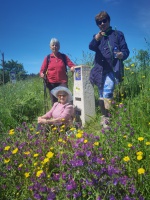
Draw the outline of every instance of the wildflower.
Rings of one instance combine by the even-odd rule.
[[[150,122],[147,124],[150,125]]]
[[[36,162],[32,165],[36,166],[37,164],[37,162]]]
[[[89,140],[84,140],[84,143],[87,143],[88,141]]]
[[[33,131],[34,130],[33,126],[31,129],[30,127],[30,131]]]
[[[95,142],[94,144],[95,146],[99,146],[99,142]]]
[[[77,133],[76,136],[77,138],[81,138],[82,136],[82,134],[81,133]]]
[[[69,130],[72,131],[76,130],[77,129],[73,127]]]
[[[140,155],[138,155],[137,158],[137,160],[142,160],[143,157]]]
[[[28,151],[23,153],[26,155],[29,155],[31,153]]]
[[[139,137],[138,139],[139,141],[143,141],[145,139],[143,137]]]
[[[37,153],[32,156],[34,157],[38,157],[40,155],[38,154]]]
[[[53,150],[54,148],[55,147],[50,147],[50,150]]]
[[[16,154],[18,152],[18,148],[15,148],[12,152],[12,154]]]
[[[130,143],[129,142],[128,147],[132,147],[132,144]]]
[[[61,138],[59,138],[58,142],[62,142],[64,140]]]
[[[131,72],[131,74],[134,74],[134,72]]]
[[[46,157],[51,158],[53,157],[54,153],[50,152],[49,151],[46,155]]]
[[[126,162],[130,161],[130,158],[127,156],[122,159]]]
[[[58,129],[55,127],[52,129],[54,131]]]
[[[127,138],[126,134],[125,136],[124,134],[123,138]]]
[[[132,65],[131,63],[131,67],[134,67],[135,66],[134,62]]]
[[[150,142],[149,142],[144,143],[148,146],[149,144],[150,146]]]
[[[23,174],[25,175],[25,177],[27,178],[31,175],[29,174],[31,173],[27,172]]]
[[[145,76],[142,76],[142,78],[145,78]]]
[[[21,164],[17,167],[21,168],[23,165],[24,164]]]
[[[61,128],[65,128],[65,125],[62,125]]]
[[[144,174],[145,173],[145,169],[141,168],[138,169],[138,174]]]
[[[47,164],[45,163],[49,162],[49,158],[45,158],[42,162],[42,164]]]
[[[13,135],[14,133],[14,129],[12,129],[9,131],[9,135]]]
[[[121,103],[119,104],[119,108],[121,108],[125,105],[122,103]]]
[[[144,153],[140,151],[136,153],[137,155],[138,156],[142,156],[143,154]]]
[[[10,149],[10,146],[7,146],[3,149],[7,151]]]
[[[10,159],[4,159],[4,163],[6,164],[6,163],[10,162]]]
[[[130,70],[130,68],[125,67],[125,70]]]
[[[37,170],[36,176],[39,177],[40,177],[43,172],[43,170],[39,170],[38,172]]]
[[[36,134],[39,134],[39,131],[37,131]]]
[[[63,152],[63,151],[61,151],[60,153],[62,156]]]

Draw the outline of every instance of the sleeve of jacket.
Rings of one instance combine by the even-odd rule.
[[[68,67],[70,68],[76,65],[70,60],[70,59],[67,55],[66,58],[66,62]]]
[[[98,47],[100,43],[100,41],[98,41],[95,39],[95,35],[94,35],[92,40],[89,44],[89,49],[96,52],[98,49]]]
[[[42,73],[46,73],[47,69],[47,56],[46,56],[43,61],[40,71],[40,75]]]
[[[60,117],[60,119],[63,119],[67,120],[71,119],[72,115],[73,117],[74,109],[72,105],[67,105],[62,113]]]
[[[123,54],[123,60],[127,59],[130,53],[128,47],[123,33],[119,31],[118,30],[118,34],[117,38],[118,36],[120,50]]]

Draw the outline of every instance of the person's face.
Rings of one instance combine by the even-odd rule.
[[[110,23],[108,19],[106,18],[102,18],[102,19],[98,21],[98,26],[100,29],[100,30],[105,32],[110,26]]]
[[[57,53],[59,50],[59,45],[56,43],[52,43],[50,46],[51,49],[53,53]]]
[[[63,104],[67,103],[68,98],[68,94],[64,93],[65,92],[60,92],[59,94],[58,92],[57,98],[58,96],[58,101],[62,104]]]

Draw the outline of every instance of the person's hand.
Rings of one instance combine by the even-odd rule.
[[[73,72],[75,71],[74,66],[70,68],[70,71]]]
[[[41,117],[38,117],[38,123],[45,124],[47,123],[47,120]]]
[[[119,59],[123,59],[123,53],[121,52],[116,52],[116,57]]]
[[[99,33],[95,35],[95,39],[98,41],[104,36],[106,35],[105,32],[101,31]]]
[[[40,73],[40,77],[43,78],[44,78],[44,73]]]

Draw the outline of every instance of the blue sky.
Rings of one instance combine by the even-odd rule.
[[[59,39],[61,46],[60,51],[68,55],[73,61],[77,60],[78,64],[83,64],[83,52],[88,53],[92,52],[87,48],[93,36],[93,34],[98,32],[99,30],[94,21],[95,15],[104,10],[108,12],[111,18],[111,26],[123,32],[124,34],[130,50],[130,57],[133,57],[133,49],[137,50],[142,49],[146,50],[147,46],[144,37],[150,42],[150,0],[0,0],[0,53],[4,52],[4,61],[13,60],[23,64],[25,70],[29,73],[38,73],[45,56],[50,53],[49,44],[50,39],[54,37]]]

